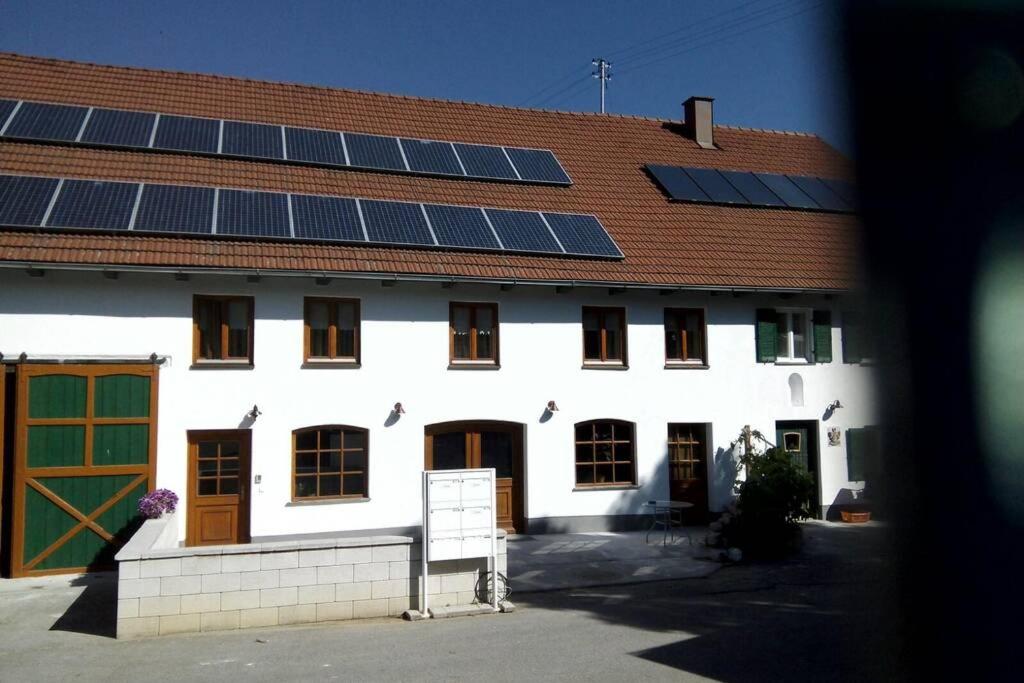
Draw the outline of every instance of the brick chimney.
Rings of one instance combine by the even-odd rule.
[[[690,136],[704,149],[715,149],[713,134],[713,98],[693,96],[683,102],[684,116],[684,123]]]

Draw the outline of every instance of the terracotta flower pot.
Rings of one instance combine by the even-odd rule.
[[[844,523],[864,523],[870,521],[871,517],[871,511],[857,511],[841,510],[841,518]]]

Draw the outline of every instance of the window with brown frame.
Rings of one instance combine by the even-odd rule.
[[[666,357],[666,364],[707,365],[706,346],[706,329],[703,309],[666,308],[664,312],[664,322]]]
[[[293,431],[293,500],[344,498],[368,498],[368,431],[362,428],[337,425],[305,428]]]
[[[195,295],[194,300],[193,337],[193,363],[253,363],[253,321],[254,301],[251,297],[209,296]]]
[[[625,308],[589,307],[584,306],[582,314],[584,363],[617,365],[626,366],[627,364]]]
[[[490,365],[498,365],[498,306],[493,303],[471,303],[451,302],[450,307],[450,363],[455,364],[464,363]]]
[[[636,483],[634,425],[629,422],[613,420],[596,420],[575,424],[575,478],[577,487],[588,487],[632,485]]]
[[[360,356],[360,310],[359,301],[351,299],[317,298],[308,297],[304,303],[304,360],[311,363],[321,362],[358,364]]]

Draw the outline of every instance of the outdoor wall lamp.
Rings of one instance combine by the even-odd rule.
[[[547,404],[546,410],[549,412],[555,412],[559,410],[554,400],[550,400]]]
[[[834,412],[835,410],[840,409],[844,407],[837,398],[836,400],[829,404],[828,409],[830,412]]]
[[[397,415],[405,414],[406,411],[404,409],[401,402],[395,402],[392,412]]]
[[[248,412],[246,416],[251,419],[254,420],[259,417],[262,413],[261,412],[256,404],[254,404],[253,408]]]

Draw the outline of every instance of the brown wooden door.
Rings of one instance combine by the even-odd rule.
[[[496,469],[496,525],[510,533],[521,533],[525,531],[523,512],[524,483],[522,449],[522,425],[496,422],[476,422],[472,423],[450,423],[428,427],[425,440],[425,469],[430,470],[492,468]]]
[[[707,447],[705,424],[670,424],[668,430],[668,460],[670,500],[691,503],[694,507],[684,513],[685,523],[704,523],[708,516]]]
[[[248,543],[250,539],[249,526],[249,496],[251,431],[246,430],[214,432],[189,432],[187,534],[186,544],[190,546]]]

